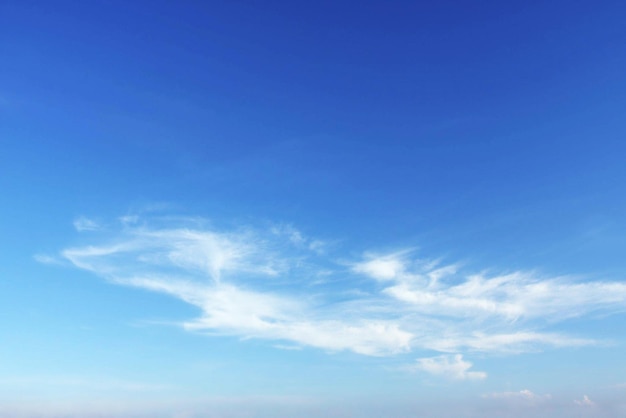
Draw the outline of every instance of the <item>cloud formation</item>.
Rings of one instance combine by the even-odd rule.
[[[527,272],[517,272],[488,278],[483,274],[472,274],[458,279],[456,265],[435,268],[431,266],[417,264],[408,258],[406,252],[374,257],[369,255],[366,260],[354,264],[353,270],[366,275],[376,280],[384,280],[390,283],[383,292],[409,306],[411,310],[424,314],[442,316],[453,318],[466,318],[470,316],[481,319],[492,318],[500,318],[507,321],[515,321],[539,318],[554,321],[580,316],[596,310],[623,310],[626,306],[626,283],[612,282],[595,282],[577,283],[567,278],[540,279]],[[446,277],[453,279],[445,282]]]
[[[611,313],[622,312],[626,306],[626,283],[577,281],[567,277],[545,278],[526,272],[514,272],[503,275],[467,274],[454,264],[445,265],[437,261],[417,259],[411,249],[385,254],[367,253],[347,263],[345,254],[329,254],[329,246],[320,240],[310,238],[292,226],[279,225],[263,229],[244,227],[221,230],[198,218],[144,218],[134,217],[131,222],[123,218],[115,228],[94,230],[89,244],[65,249],[60,254],[75,266],[96,274],[113,283],[164,293],[197,307],[200,315],[181,324],[188,331],[270,340],[277,344],[314,347],[330,351],[349,350],[360,354],[380,356],[425,349],[448,353],[469,352],[524,352],[542,348],[595,344],[591,339],[546,330],[562,321],[596,312]],[[482,372],[469,372],[468,362],[458,355],[422,359],[417,363],[424,371],[449,369],[448,374],[465,378],[482,378]]]
[[[174,228],[149,228],[145,226],[124,229],[113,243],[66,249],[61,254],[77,267],[96,273],[115,283],[168,294],[200,308],[201,316],[182,324],[186,329],[201,332],[206,331],[216,334],[287,341],[328,350],[348,350],[367,355],[387,355],[409,350],[412,334],[404,330],[394,321],[374,315],[352,318],[318,308],[327,301],[315,301],[298,289],[298,279],[286,286],[280,284],[295,271],[302,274],[304,269],[294,266],[302,263],[298,248],[290,248],[288,244],[301,244],[305,238],[294,239],[294,231],[290,232],[286,242],[271,240],[273,233],[265,236],[244,229],[233,232],[220,232],[204,229],[192,229],[187,225]],[[287,244],[286,252],[294,251],[289,257],[276,249]],[[277,291],[261,290],[278,287]]]
[[[487,373],[480,371],[472,371],[468,370],[474,365],[472,363],[464,360],[462,354],[458,354],[454,355],[445,355],[434,357],[418,359],[414,369],[434,375],[456,380],[479,380],[487,378]]]

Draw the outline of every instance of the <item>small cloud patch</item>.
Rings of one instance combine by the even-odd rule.
[[[413,369],[425,372],[433,375],[455,380],[481,380],[487,378],[487,373],[480,371],[470,371],[473,365],[472,363],[464,360],[460,353],[455,355],[445,355],[427,358],[418,359],[416,364]]]
[[[585,394],[581,400],[574,400],[574,403],[580,406],[590,407],[595,405],[595,402],[594,402],[586,395]]]

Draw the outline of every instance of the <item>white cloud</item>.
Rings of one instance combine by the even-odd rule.
[[[279,224],[271,227],[270,232],[275,235],[285,237],[293,245],[302,249],[307,249],[319,255],[323,254],[328,246],[328,243],[319,239],[312,239],[308,237],[292,225],[286,224]]]
[[[116,279],[118,283],[170,294],[201,309],[202,313],[201,317],[183,324],[184,328],[191,331],[208,332],[242,337],[289,341],[303,345],[335,351],[350,350],[360,354],[376,356],[408,351],[412,334],[400,329],[398,325],[388,321],[365,319],[357,321],[348,321],[340,319],[322,319],[312,307],[295,298],[278,295],[267,292],[258,292],[227,284],[210,285],[157,277],[144,278],[134,277],[123,279]]]
[[[394,253],[389,255],[374,257],[366,255],[364,260],[354,265],[353,270],[378,281],[384,280],[390,284],[382,290],[388,295],[406,304],[407,309],[423,314],[459,318],[473,317],[478,320],[499,319],[509,322],[540,319],[553,322],[584,315],[594,311],[608,310],[617,312],[626,310],[626,282],[579,282],[568,277],[542,278],[527,272],[517,272],[489,277],[483,274],[476,274],[459,277],[457,265],[440,266],[415,263],[413,270],[404,253]],[[454,279],[446,282],[447,276]]]
[[[364,274],[378,280],[384,281],[391,280],[398,278],[405,272],[405,263],[402,256],[406,253],[405,252],[401,252],[383,256],[376,256],[368,255],[365,261],[355,263],[352,268],[354,272]]]
[[[301,232],[297,229],[291,225],[280,224],[282,225],[277,225],[271,228],[271,232],[277,235],[283,235],[287,237],[293,244],[299,245],[303,244],[307,241]]]
[[[252,338],[290,341],[298,344],[330,350],[348,350],[367,355],[385,355],[409,350],[412,335],[390,320],[372,317],[347,318],[319,309],[308,295],[290,295],[287,288],[283,293],[259,289],[272,283],[271,279],[280,272],[288,274],[290,260],[284,260],[263,247],[264,239],[248,231],[229,233],[181,228],[155,230],[143,228],[128,229],[118,243],[106,245],[67,249],[62,254],[76,266],[100,274],[115,283],[169,294],[199,308],[202,313],[199,318],[185,322],[184,327],[189,330]]]
[[[622,312],[626,306],[626,282],[581,282],[566,277],[542,278],[527,272],[516,272],[504,275],[464,274],[457,265],[416,259],[409,249],[384,255],[368,253],[361,259],[347,265],[334,261],[343,258],[318,251],[316,240],[307,237],[292,226],[275,226],[265,230],[246,228],[224,231],[209,227],[199,218],[167,218],[149,219],[136,217],[131,223],[121,218],[118,232],[107,230],[108,240],[63,250],[61,255],[76,266],[105,278],[113,283],[166,293],[198,308],[199,316],[182,324],[189,331],[271,340],[275,343],[314,347],[332,351],[347,350],[368,355],[386,355],[418,349],[429,349],[447,353],[468,351],[513,353],[537,350],[547,346],[562,347],[595,344],[593,340],[544,330],[563,320],[599,311],[610,313]]]
[[[418,359],[416,365],[411,367],[415,370],[419,370],[434,375],[456,380],[479,380],[487,378],[487,372],[469,370],[473,364],[464,360],[460,353],[455,355],[445,355],[427,358]]]
[[[74,220],[73,224],[75,229],[79,232],[88,231],[95,231],[100,229],[99,223],[91,219],[82,216]]]
[[[581,400],[574,400],[574,403],[581,406],[593,406],[596,404],[586,395],[585,394]]]
[[[458,333],[455,335],[449,335],[444,338],[440,336],[424,343],[429,348],[444,352],[456,352],[460,347],[471,351],[486,352],[520,353],[522,352],[535,351],[537,347],[545,346],[560,347],[573,347],[597,344],[594,340],[579,338],[575,338],[553,333],[542,333],[525,331],[521,331],[510,333],[488,333],[477,331],[473,332]]]

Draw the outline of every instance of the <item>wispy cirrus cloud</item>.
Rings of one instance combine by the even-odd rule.
[[[82,216],[75,219],[73,223],[74,227],[78,232],[89,231],[95,231],[101,228],[100,224],[96,221],[83,216]]]
[[[332,351],[347,350],[366,355],[388,355],[422,348],[450,353],[469,352],[523,352],[548,347],[577,346],[597,343],[591,339],[546,330],[561,321],[595,312],[616,313],[626,309],[626,284],[619,282],[586,282],[565,277],[545,278],[526,272],[516,272],[503,275],[465,274],[458,265],[416,258],[411,248],[386,254],[366,253],[360,258],[347,263],[345,254],[329,254],[329,246],[304,234],[291,225],[276,225],[265,228],[242,227],[220,230],[197,218],[134,218],[132,222],[122,220],[114,229],[106,230],[107,239],[97,239],[97,230],[91,244],[62,250],[61,255],[77,267],[94,273],[114,283],[167,294],[199,308],[199,316],[180,324],[189,331],[271,340],[275,343],[314,347]],[[451,367],[464,367],[467,362],[460,357],[443,357],[438,360],[427,360],[422,367],[435,367],[446,359]]]
[[[200,308],[200,317],[183,323],[184,329],[215,334],[288,341],[299,344],[331,350],[348,350],[367,355],[381,355],[409,351],[411,334],[389,319],[370,315],[348,319],[339,313],[320,308],[326,301],[318,300],[303,292],[304,285],[298,280],[293,280],[288,287],[284,285],[284,277],[304,273],[301,267],[303,257],[300,246],[304,238],[295,241],[291,230],[286,243],[245,229],[229,232],[183,227],[155,229],[144,227],[125,228],[112,244],[65,249],[62,254],[77,267],[96,273],[115,283],[168,294]],[[303,251],[311,251],[308,245]]]
[[[484,325],[474,324],[478,330],[459,330],[463,323],[459,321],[452,329],[441,334],[437,334],[433,337],[423,339],[422,346],[438,351],[452,353],[462,350],[477,352],[496,352],[513,354],[536,351],[541,347],[574,347],[600,344],[599,342],[589,339],[572,337],[557,333],[526,331],[522,330],[510,332],[488,332],[483,330]],[[509,328],[516,328],[514,324]],[[471,323],[466,325],[471,327]]]
[[[623,311],[626,307],[626,283],[616,282],[577,282],[568,277],[542,278],[527,272],[518,272],[490,277],[480,274],[474,274],[458,277],[456,265],[433,268],[430,266],[412,262],[405,251],[376,257],[368,256],[366,260],[353,264],[354,272],[362,273],[376,280],[384,280],[390,284],[384,288],[383,292],[404,303],[414,311],[425,314],[461,318],[471,316],[478,319],[492,319],[499,318],[508,322],[535,319],[544,319],[548,321],[556,321],[584,315],[592,311],[603,310]]]

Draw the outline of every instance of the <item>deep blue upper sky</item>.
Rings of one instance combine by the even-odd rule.
[[[602,222],[625,230],[618,216],[624,208],[622,143],[625,54],[621,7],[617,2],[556,2],[533,4],[439,2],[435,4],[366,2],[293,3],[289,2],[191,2],[183,6],[169,2],[7,2],[3,8],[3,40],[4,153],[7,187],[25,190],[24,181],[41,195],[69,202],[74,213],[91,212],[103,204],[118,208],[135,199],[197,202],[212,212],[228,205],[227,216],[247,215],[253,203],[256,215],[327,226],[330,231],[367,219],[384,225],[392,237],[407,231],[448,235],[465,241],[477,235],[515,250],[506,236],[513,223],[521,223],[518,239],[540,247],[545,240],[572,239],[586,223]],[[103,200],[102,191],[116,188],[116,194]],[[366,237],[381,233],[376,228],[363,231]]]

